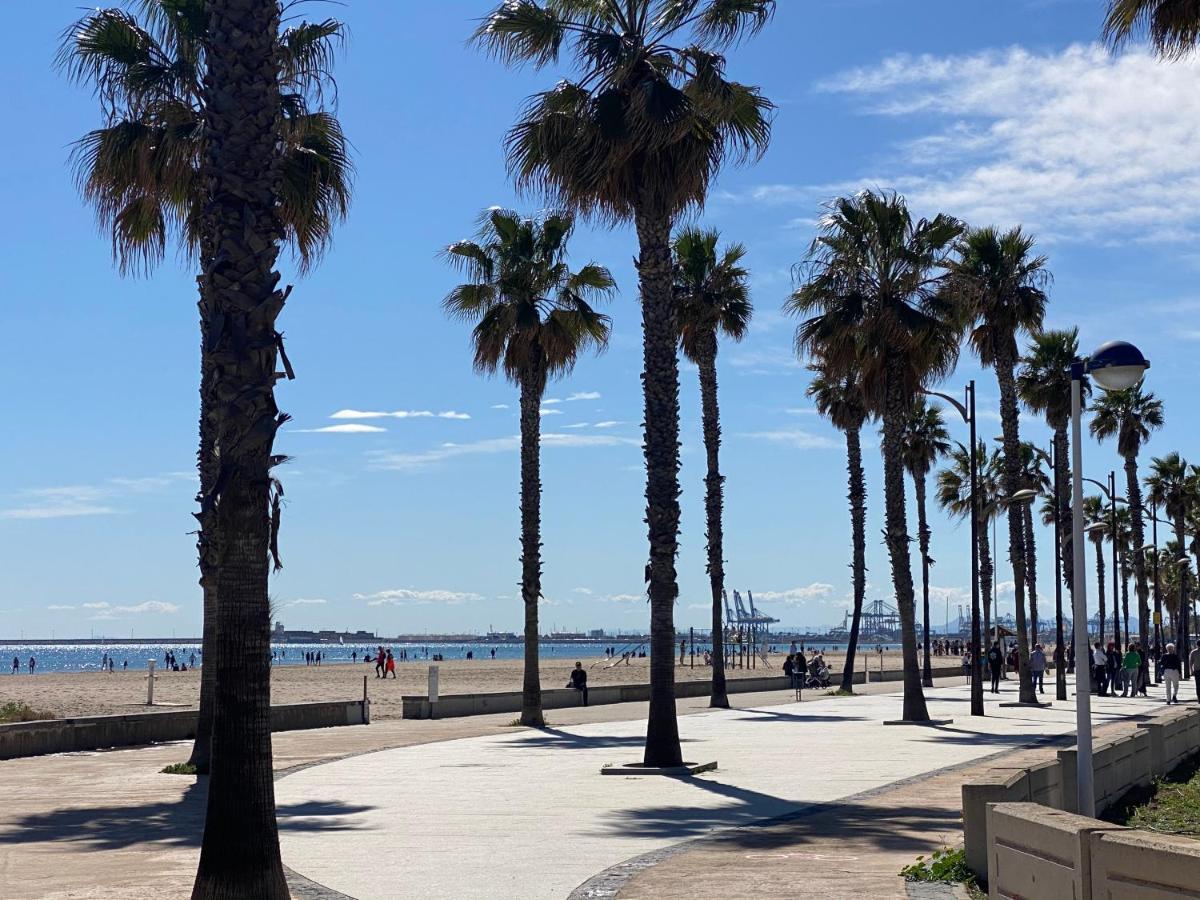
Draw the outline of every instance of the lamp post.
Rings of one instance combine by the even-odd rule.
[[[1082,384],[1086,375],[1091,374],[1099,386],[1106,391],[1127,389],[1139,383],[1151,364],[1137,348],[1127,342],[1115,341],[1103,345],[1088,360],[1076,360],[1071,367],[1071,389],[1073,541],[1074,623],[1076,647],[1088,653],[1086,590],[1083,525]],[[1083,668],[1077,655],[1076,687],[1077,759],[1077,814],[1094,817],[1095,812],[1093,776],[1090,685],[1079,685]]]
[[[970,465],[970,484],[971,594],[972,598],[971,615],[971,664],[970,715],[975,716],[985,716],[983,697],[981,651],[979,579],[979,556],[978,533],[980,514],[978,494],[977,426],[975,381],[971,379],[965,389],[964,403],[947,394],[926,390],[925,394],[945,400],[957,411],[969,427],[969,449],[967,454]]]

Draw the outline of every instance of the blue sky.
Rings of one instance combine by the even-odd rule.
[[[701,220],[749,246],[757,316],[747,340],[721,351],[728,581],[791,626],[840,623],[850,584],[842,437],[814,415],[804,395],[808,375],[790,353],[792,325],[779,311],[822,200],[869,185],[900,189],[920,212],[946,211],[978,224],[1025,225],[1038,235],[1055,276],[1048,325],[1080,325],[1085,349],[1117,336],[1137,342],[1154,362],[1147,386],[1166,401],[1167,428],[1148,453],[1193,449],[1191,360],[1197,348],[1200,106],[1196,63],[1159,64],[1137,48],[1114,59],[1095,45],[1104,4],[1090,0],[1025,0],[971,5],[933,0],[783,0],[770,28],[730,56],[731,76],[758,85],[779,105],[771,149],[758,166],[725,171]],[[435,251],[470,232],[479,210],[495,203],[536,210],[537,198],[515,198],[505,176],[500,140],[524,97],[557,75],[508,71],[463,44],[487,0],[448,0],[435,4],[355,0],[332,11],[348,23],[351,38],[338,66],[342,121],[356,148],[357,200],[325,263],[306,279],[283,267],[296,288],[281,320],[298,379],[279,388],[279,404],[295,417],[276,443],[287,454],[282,573],[271,582],[280,615],[290,627],[374,628],[386,632],[520,627],[515,388],[472,373],[465,326],[445,320],[438,302],[455,281]],[[120,278],[66,165],[70,142],[99,121],[95,101],[50,68],[58,34],[79,12],[76,0],[15,5],[0,56],[7,120],[22,124],[0,167],[0,398],[0,636],[198,634],[200,618],[192,530],[198,361],[194,273],[171,259],[148,279]],[[611,348],[547,391],[543,482],[545,627],[644,627],[639,321],[630,230],[582,227],[573,240],[573,259],[610,265],[619,283]],[[700,431],[695,369],[682,370],[684,466],[678,623],[707,624]],[[969,596],[967,529],[933,514],[935,622]],[[889,597],[876,437],[868,445],[870,597]],[[978,377],[983,428],[998,428],[996,381],[965,355],[947,390]],[[1112,448],[1087,444],[1086,473],[1099,478],[1119,463]],[[1053,609],[1052,546],[1042,533],[1042,609]],[[333,418],[341,410],[418,413],[369,419]],[[354,422],[383,430],[349,433],[320,430]],[[1028,436],[1046,443],[1046,429],[1026,419]]]

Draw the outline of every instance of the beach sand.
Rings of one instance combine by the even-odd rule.
[[[367,689],[374,719],[401,718],[402,695],[426,695],[428,680],[428,662],[397,662],[397,679],[377,680],[372,664],[332,663],[318,667],[280,666],[272,670],[272,702],[277,704],[360,699],[363,692],[363,675],[367,676]],[[0,676],[0,705],[10,701],[22,702],[53,717],[122,714],[146,711],[146,672],[131,670],[124,673],[60,673]],[[440,694],[517,691],[521,690],[522,660],[456,660],[438,662]],[[198,704],[200,671],[181,673],[158,671],[155,682],[156,710],[195,708]],[[589,673],[589,686],[649,682],[649,658],[632,659],[629,664],[585,657],[581,659]],[[545,689],[565,687],[575,660],[541,660],[541,682]],[[727,669],[728,679],[778,674],[785,655],[775,653],[768,668],[759,659],[758,668]],[[696,667],[676,666],[677,680],[707,680],[712,672],[697,661]],[[901,667],[899,650],[886,653],[882,665],[888,671]],[[835,685],[841,675],[842,658],[829,654]],[[960,665],[954,657],[934,657],[935,667]],[[879,654],[872,652],[867,655],[872,675],[879,670]]]

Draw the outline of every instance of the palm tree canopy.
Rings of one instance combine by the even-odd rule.
[[[506,64],[545,67],[559,62],[565,45],[571,48],[576,72],[550,89],[532,96],[507,139],[508,165],[520,188],[539,189],[559,205],[613,221],[630,219],[639,208],[669,215],[703,205],[711,179],[728,156],[741,161],[762,154],[769,140],[771,103],[755,88],[725,79],[723,50],[768,24],[776,5],[771,0],[505,0],[480,24],[472,39]]]
[[[867,418],[867,411],[861,389],[854,372],[837,375],[828,370],[823,361],[818,358],[808,367],[814,374],[805,394],[812,398],[819,414],[828,418],[834,427],[844,432],[860,429]]]
[[[1185,517],[1190,505],[1190,495],[1195,485],[1195,477],[1188,465],[1178,452],[1173,452],[1165,456],[1152,458],[1150,469],[1150,473],[1145,480],[1148,501],[1164,508],[1168,516],[1174,519]]]
[[[1030,410],[1042,414],[1052,429],[1064,428],[1069,424],[1071,412],[1071,386],[1070,367],[1079,356],[1078,328],[1066,330],[1047,330],[1033,335],[1017,377],[1017,387],[1020,398]],[[1090,383],[1084,378],[1082,385],[1084,406],[1090,395]]]
[[[1045,290],[1051,278],[1045,267],[1046,257],[1032,255],[1034,239],[1018,227],[1003,233],[991,226],[967,230],[956,243],[957,257],[950,266],[945,283],[946,293],[960,303],[963,319],[971,324],[970,341],[983,366],[993,366],[1000,359],[1015,359],[1017,355],[1017,336],[1022,333],[1035,334],[1040,331],[1047,302]]]
[[[938,459],[948,453],[951,448],[949,433],[946,427],[940,406],[930,405],[922,394],[915,400],[908,418],[905,422],[902,437],[901,454],[906,469],[915,478],[923,477],[930,471]]]
[[[1022,441],[1019,446],[1020,456],[1021,481],[1024,488],[1033,490],[1042,495],[1050,495],[1052,488],[1052,477],[1046,471],[1044,467],[1044,459],[1034,443],[1027,441]]]
[[[749,272],[741,265],[747,251],[743,244],[733,244],[726,247],[723,253],[718,253],[719,231],[687,228],[678,235],[674,243],[674,285],[677,302],[677,318],[681,350],[692,361],[698,363],[711,336],[720,333],[739,342],[745,334],[753,311],[749,293]]]
[[[968,518],[971,510],[971,496],[970,461],[965,446],[960,444],[949,453],[950,465],[937,473],[936,499],[941,508],[956,518]],[[997,515],[999,507],[997,502],[1002,493],[1001,484],[1002,460],[999,451],[989,452],[985,442],[979,441],[976,448],[977,472],[977,487],[981,526]]]
[[[806,262],[798,269],[802,282],[785,304],[785,311],[806,317],[797,328],[795,341],[798,353],[821,356],[831,372],[857,371],[869,412],[882,411],[890,368],[900,362],[901,392],[913,397],[921,387],[950,373],[957,361],[961,331],[951,306],[940,294],[941,274],[963,225],[944,213],[930,219],[913,220],[903,198],[896,194],[865,191],[853,197],[837,199],[828,204]]]
[[[1084,497],[1083,508],[1083,517],[1085,522],[1090,525],[1100,525],[1107,526],[1103,529],[1097,528],[1088,532],[1095,543],[1099,544],[1106,539],[1111,539],[1111,511],[1106,500],[1097,495]]]
[[[101,104],[105,125],[89,132],[75,144],[72,159],[81,193],[95,209],[99,225],[111,235],[114,258],[122,272],[145,273],[164,258],[168,243],[174,242],[186,257],[200,253],[203,188],[198,174],[203,147],[202,83],[205,71],[204,42],[207,17],[204,0],[138,0],[142,19],[117,8],[92,10],[64,31],[55,63],[72,81],[92,86]],[[342,23],[330,18],[321,22],[299,22],[279,34],[282,161],[279,216],[303,271],[315,263],[331,244],[334,226],[347,215],[353,171],[347,140],[334,113],[322,107],[326,97],[337,98],[332,69],[334,54],[345,32]]]
[[[477,238],[453,243],[441,255],[469,279],[448,293],[442,304],[450,316],[473,322],[474,367],[481,372],[494,373],[499,367],[514,384],[531,375],[540,379],[568,373],[584,348],[604,349],[610,333],[610,317],[596,311],[590,303],[608,298],[616,288],[609,270],[592,262],[573,272],[568,265],[566,246],[575,224],[571,213],[551,212],[539,217],[522,217],[514,211],[496,208],[482,214]]]
[[[1200,39],[1200,7],[1195,0],[1111,0],[1104,26],[1104,36],[1114,47],[1122,45],[1142,33],[1147,33],[1157,52],[1167,58],[1180,58],[1195,49]]]
[[[1152,432],[1164,426],[1163,405],[1152,393],[1144,392],[1140,384],[1124,390],[1104,392],[1093,405],[1089,429],[1092,436],[1100,442],[1117,435],[1117,452],[1124,458],[1136,457],[1142,446],[1149,438]]]

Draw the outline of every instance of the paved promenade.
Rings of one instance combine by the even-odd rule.
[[[427,898],[499,898],[559,900],[609,868],[726,829],[746,826],[848,798],[861,799],[888,786],[1074,730],[1073,704],[1043,709],[989,707],[989,717],[971,720],[965,686],[928,690],[931,715],[956,720],[944,727],[883,726],[899,712],[897,695],[878,695],[690,715],[679,721],[688,761],[720,761],[719,771],[690,779],[600,776],[602,765],[639,759],[645,722],[621,721],[499,734],[389,750],[349,758],[287,775],[277,785],[279,804],[299,814],[283,834],[284,862],[307,878],[359,900],[393,897],[410,889]],[[644,893],[624,881],[624,870],[591,883],[591,896],[665,897],[676,883],[662,883],[650,868],[644,877],[657,888]],[[880,817],[866,830],[852,803],[845,821],[859,831],[855,854],[889,843],[884,809],[861,814]],[[1153,710],[1157,701],[1098,698],[1094,709],[1097,725]],[[927,805],[944,817],[947,834],[957,833],[957,820],[945,815],[945,784]],[[921,813],[920,783],[912,789],[912,815]],[[320,811],[305,828],[304,808]]]

